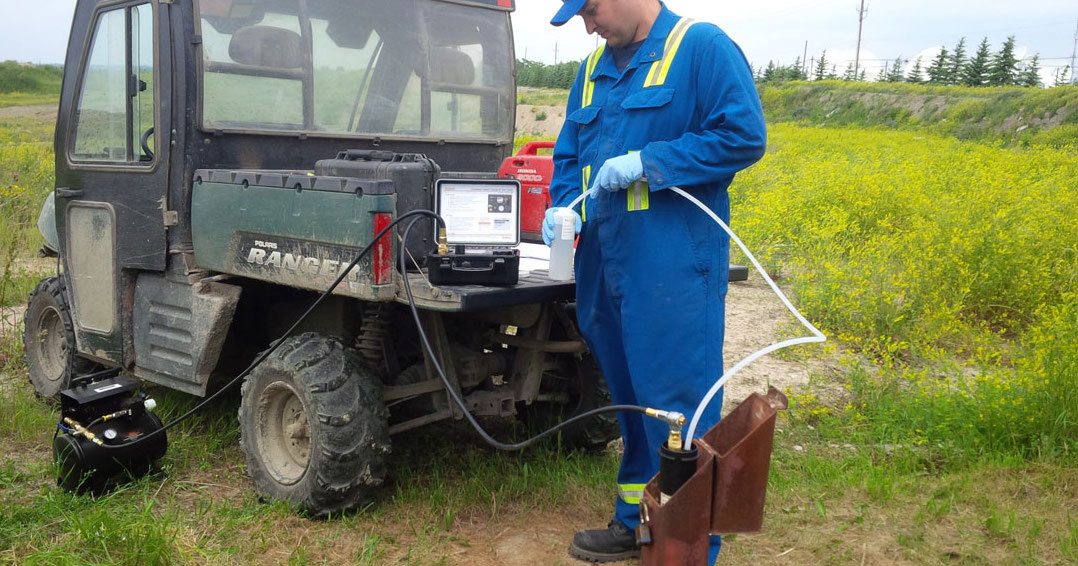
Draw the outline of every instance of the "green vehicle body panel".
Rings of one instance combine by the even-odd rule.
[[[199,171],[193,184],[191,217],[195,261],[198,268],[315,291],[323,291],[373,238],[375,213],[395,214],[395,199],[391,183],[314,176],[307,173],[271,172]],[[375,285],[369,256],[360,261],[334,293],[370,301],[393,301],[396,295],[393,270],[386,284]],[[362,188],[372,189],[389,194],[370,194]],[[397,244],[393,241],[391,259],[396,257]]]

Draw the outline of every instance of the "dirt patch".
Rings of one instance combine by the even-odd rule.
[[[50,104],[43,105],[34,105],[12,106],[0,108],[0,119],[9,118],[14,118],[33,117],[38,119],[55,121],[58,111],[58,106]]]
[[[517,105],[516,128],[517,136],[526,136],[544,138],[556,138],[565,120],[565,106]]]
[[[6,335],[9,332],[20,332],[23,324],[23,314],[27,305],[21,304],[8,307],[0,307],[0,336]]]
[[[810,336],[809,331],[800,326],[767,284],[756,273],[752,273],[747,281],[731,283],[726,299],[726,324],[724,354],[725,369],[729,369],[747,356],[774,343],[796,336]],[[738,403],[754,392],[766,393],[769,384],[781,389],[790,388],[797,389],[808,384],[810,375],[832,372],[838,363],[822,353],[821,346],[813,344],[804,347],[810,358],[804,361],[783,359],[776,353],[759,359],[739,371],[724,388],[724,414],[735,408]]]
[[[853,100],[861,102],[870,107],[904,108],[913,116],[922,120],[934,114],[950,104],[956,103],[961,98],[936,95],[897,94],[873,92],[854,92],[850,93],[834,94],[824,98],[825,105],[840,106],[848,100]]]

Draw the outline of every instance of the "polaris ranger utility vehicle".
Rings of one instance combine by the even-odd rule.
[[[242,370],[286,330],[380,229],[407,211],[433,208],[433,189],[438,179],[491,179],[512,148],[516,91],[509,0],[78,0],[68,48],[56,132],[56,217],[61,273],[42,282],[30,297],[24,335],[31,381],[41,396],[55,396],[74,377],[102,367],[197,396],[205,396]],[[507,286],[434,286],[418,267],[435,245],[431,223],[422,220],[409,241],[382,239],[306,323],[245,378],[238,415],[249,474],[260,493],[316,515],[336,512],[368,502],[383,479],[392,434],[461,416],[419,345],[400,283],[409,276],[426,330],[450,381],[476,416],[561,418],[608,402],[605,386],[575,327],[572,283],[550,281],[540,269]],[[599,449],[618,434],[615,420],[598,418],[566,435],[568,443]],[[403,273],[394,262],[401,244],[415,261]]]

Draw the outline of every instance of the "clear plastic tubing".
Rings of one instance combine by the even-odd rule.
[[[783,303],[799,322],[811,332],[812,336],[796,338],[773,344],[750,355],[736,364],[716,381],[700,402],[691,420],[686,438],[691,439],[696,437],[695,432],[700,419],[705,409],[714,397],[730,378],[743,368],[762,356],[787,347],[801,344],[826,342],[827,338],[821,331],[812,324],[797,310],[769,276],[755,257],[724,221],[703,203],[679,187],[671,187],[667,190],[673,191],[696,205],[718,224],[738,246]],[[573,200],[567,208],[573,208],[589,194],[595,191],[599,188],[594,187]],[[550,255],[553,262],[553,247]]]
[[[571,208],[560,208],[554,213],[554,238],[551,243],[550,250],[549,276],[551,280],[564,281],[571,279],[573,271],[574,243],[576,231],[576,215]]]

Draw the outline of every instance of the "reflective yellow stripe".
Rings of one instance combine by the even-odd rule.
[[[589,187],[591,166],[589,165],[582,169],[582,193],[586,193]],[[581,203],[581,220],[586,222],[586,209],[588,198],[584,198]]]
[[[665,44],[662,58],[652,63],[648,74],[643,85],[645,88],[655,86],[663,85],[666,79],[667,75],[685,34],[695,21],[689,18],[682,18],[675,26],[669,35]]]
[[[629,211],[640,211],[649,209],[649,195],[650,191],[648,185],[645,181],[641,180],[633,183],[627,190],[628,208]]]
[[[629,211],[636,211],[647,210],[649,207],[649,198],[650,190],[646,180],[642,179],[631,184],[626,191],[627,195],[627,205]],[[629,154],[640,153],[637,151],[630,151]]]
[[[595,86],[594,82],[591,77],[605,48],[605,44],[597,49],[588,59],[585,68],[585,76],[584,89],[582,95],[582,109],[591,105]]]
[[[639,504],[642,498],[646,484],[619,484],[618,487],[619,497],[628,504]]]

